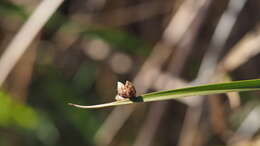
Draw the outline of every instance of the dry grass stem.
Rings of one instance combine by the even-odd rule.
[[[61,4],[64,0],[54,0],[56,1],[49,0],[45,0],[40,3],[40,4],[19,31],[10,43],[5,50],[5,51],[0,59],[0,69],[1,67],[0,74],[0,86],[1,86],[14,66],[24,53],[25,51],[39,32],[53,14]]]

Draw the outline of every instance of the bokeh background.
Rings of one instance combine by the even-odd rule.
[[[113,101],[116,94],[116,81],[133,81],[139,94],[208,83],[259,78],[260,72],[260,0],[64,0],[0,0],[0,106],[0,146],[158,146],[260,146],[260,92],[232,93],[202,97],[189,97],[182,100],[175,100],[92,110],[79,109],[69,106],[69,102],[86,105],[96,104]]]

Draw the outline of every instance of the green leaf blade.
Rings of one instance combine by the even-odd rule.
[[[148,102],[157,101],[168,100],[185,97],[190,96],[200,96],[204,95],[217,94],[230,92],[234,92],[253,91],[260,90],[260,79],[256,79],[254,80],[249,80],[237,81],[225,83],[220,83],[203,85],[190,87],[171,90],[156,92],[145,94],[144,94],[133,99],[129,99],[102,104],[88,106],[84,106],[75,104],[69,104],[71,105],[80,108],[99,108],[115,106],[123,105],[141,102]]]

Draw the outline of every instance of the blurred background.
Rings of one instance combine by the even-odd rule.
[[[208,83],[259,78],[260,72],[260,0],[105,0],[0,0],[0,118],[0,146],[69,146],[73,145],[82,146],[260,146],[260,92],[232,93],[202,97],[189,97],[184,99],[91,110],[78,109],[67,105],[69,102],[86,105],[96,104],[113,101],[116,94],[116,82],[129,80],[135,84],[138,94],[177,88]]]

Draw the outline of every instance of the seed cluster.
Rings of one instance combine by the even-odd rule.
[[[116,96],[116,100],[122,100],[128,98],[132,98],[136,97],[136,91],[134,86],[131,82],[127,81],[126,80],[125,86],[123,83],[119,82],[117,84],[117,89],[118,95]]]

